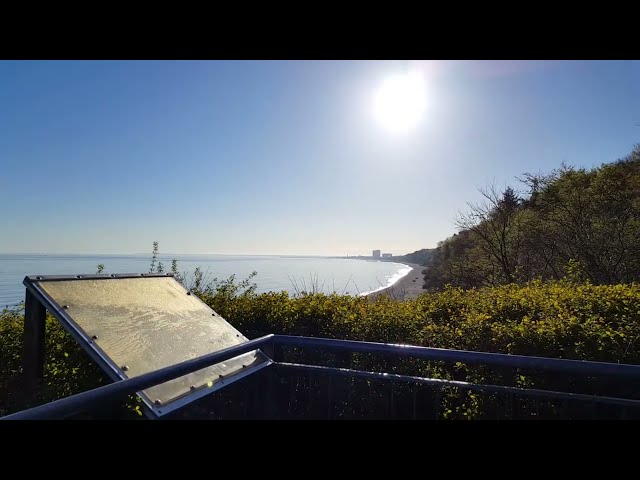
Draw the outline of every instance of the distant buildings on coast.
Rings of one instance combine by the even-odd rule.
[[[336,257],[339,258],[346,258],[366,260],[374,260],[384,262],[383,261],[409,263],[424,266],[430,265],[433,261],[436,251],[435,247],[430,249],[421,249],[409,254],[393,256],[391,253],[382,253],[382,251],[377,249],[372,251],[372,255],[368,256],[360,255],[356,256]]]
[[[364,256],[360,255],[356,256],[351,256],[347,255],[346,257],[340,257],[343,258],[361,259],[372,260],[370,259],[377,260],[389,259],[393,258],[393,253],[382,253],[382,251],[378,249],[372,251],[372,255],[370,256]]]

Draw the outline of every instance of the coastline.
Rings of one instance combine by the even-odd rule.
[[[396,300],[411,300],[426,292],[422,287],[423,283],[423,276],[421,272],[427,267],[410,263],[400,262],[404,265],[406,265],[412,269],[409,273],[402,277],[393,284],[385,288],[365,295],[367,297],[372,300],[375,300],[381,296],[387,296]]]

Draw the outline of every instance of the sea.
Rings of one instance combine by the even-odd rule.
[[[353,296],[367,294],[390,286],[411,271],[411,267],[401,263],[371,260],[329,257],[222,255],[157,255],[156,266],[160,261],[166,273],[170,271],[172,259],[177,259],[177,271],[185,277],[185,283],[189,286],[197,267],[202,272],[204,283],[216,280],[224,280],[234,275],[237,282],[244,280],[253,272],[257,273],[250,281],[256,284],[258,293],[273,291],[286,291],[293,295],[303,292],[317,291],[328,294],[334,292]],[[98,265],[104,265],[103,273],[146,273],[150,271],[151,254],[113,255],[6,254],[0,254],[0,308],[15,306],[24,300],[25,292],[22,282],[26,275],[76,275],[97,273]]]

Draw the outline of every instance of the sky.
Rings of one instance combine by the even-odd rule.
[[[431,247],[456,232],[455,219],[468,202],[479,200],[478,188],[490,184],[519,187],[516,178],[526,172],[548,172],[563,163],[588,168],[625,157],[640,140],[640,61],[0,61],[0,253],[146,253],[157,240],[163,253],[334,255],[369,255],[374,248],[397,255]],[[419,86],[386,87],[409,75]],[[396,129],[410,116],[411,126]],[[394,111],[393,101],[406,103]]]

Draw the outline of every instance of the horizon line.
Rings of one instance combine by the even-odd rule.
[[[308,257],[345,257],[369,256],[371,255],[355,254],[299,254],[293,253],[294,254],[257,253],[178,253],[174,252],[168,253],[163,253],[159,252],[156,256],[187,255],[195,256],[200,255],[240,256],[285,256]],[[146,255],[153,256],[152,252],[117,253],[79,252],[0,252],[0,255],[75,255],[94,256],[107,255],[111,256],[122,255]],[[396,256],[404,256],[405,254]]]

